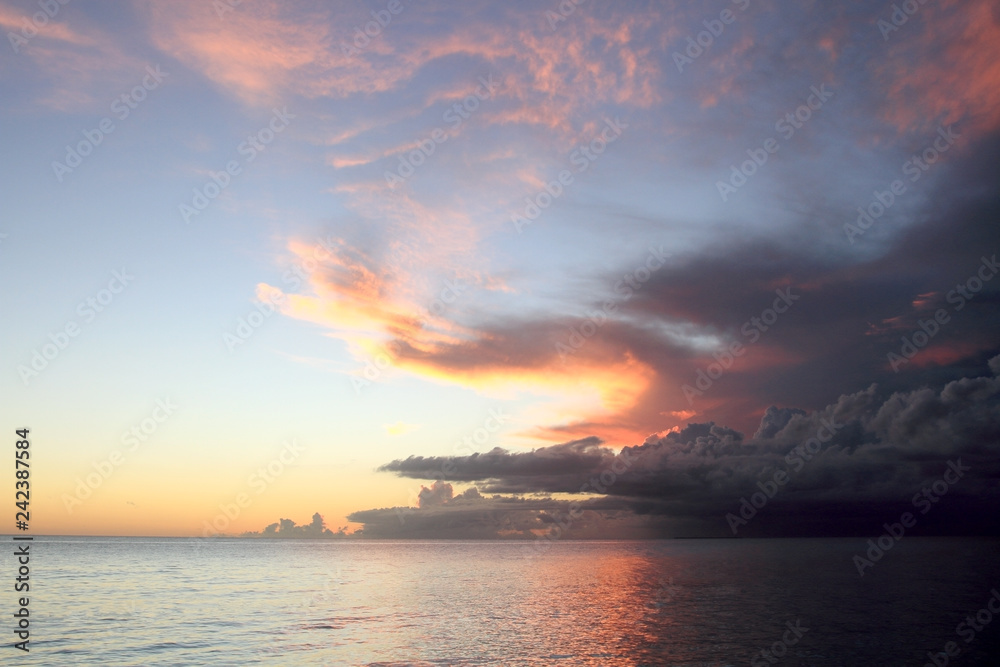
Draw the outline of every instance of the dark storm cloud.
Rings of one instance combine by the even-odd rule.
[[[512,453],[497,447],[488,452],[459,457],[431,457],[413,456],[383,465],[378,470],[384,472],[393,472],[403,476],[421,479],[433,479],[443,475],[452,480],[471,482],[499,478],[510,479],[547,477],[558,478],[565,475],[584,475],[611,465],[614,454],[602,446],[600,439],[593,437],[520,453]]]
[[[951,291],[977,274],[982,261],[1000,253],[1000,197],[993,186],[1000,179],[998,142],[993,138],[941,170],[948,173],[933,190],[912,195],[928,202],[904,224],[880,221],[852,247],[828,244],[820,255],[790,231],[785,239],[739,241],[677,262],[658,272],[630,306],[638,320],[688,321],[708,332],[748,345],[745,355],[690,406],[705,416],[750,428],[752,415],[775,403],[816,409],[846,390],[874,383],[901,390],[928,382],[939,383],[959,378],[1000,350],[1000,279],[988,282],[960,311],[946,299]],[[660,404],[665,394],[689,407],[679,390],[681,382],[693,385],[697,372],[716,360],[710,354],[692,353],[683,358],[652,336],[637,333],[629,339],[629,349],[661,370]],[[951,317],[930,344],[896,374],[886,356],[899,350],[902,338],[919,329],[919,322],[944,307]],[[757,331],[756,341],[740,333],[742,327],[771,304],[775,287],[788,284],[799,298],[767,331]],[[821,222],[802,220],[803,225],[825,224],[835,234],[851,219],[851,210]]]
[[[630,510],[626,499],[608,497],[575,501],[559,500],[547,497],[528,498],[498,495],[483,496],[475,486],[441,503],[413,508],[394,507],[355,512],[347,517],[349,521],[365,524],[359,536],[367,538],[495,539],[532,539],[557,529],[562,536],[580,539],[598,539],[610,536],[640,538],[656,537],[657,522],[638,517]],[[452,484],[438,481],[433,484],[443,496],[452,494]]]
[[[875,387],[842,396],[823,409],[809,414],[797,409],[772,408],[766,412],[756,436],[747,440],[740,432],[712,423],[696,423],[615,454],[595,441],[570,443],[518,453],[495,449],[486,456],[412,458],[388,464],[381,469],[409,477],[425,479],[446,466],[453,481],[477,481],[486,492],[526,494],[578,493],[585,484],[587,493],[601,493],[618,505],[593,509],[630,509],[633,514],[615,514],[619,522],[643,515],[663,536],[683,529],[700,534],[731,535],[727,514],[739,516],[741,501],[771,488],[766,505],[740,527],[740,535],[863,534],[917,506],[913,498],[959,465],[963,475],[919,517],[918,531],[944,533],[995,532],[1000,497],[1000,379],[995,374],[959,379],[936,389],[927,387],[885,395]],[[509,526],[534,526],[537,512],[569,512],[565,501],[513,499],[495,495],[488,508],[460,518],[462,507],[455,505],[451,514],[427,515],[428,525],[471,523],[475,526],[502,524],[514,508],[523,512]],[[615,520],[602,523],[608,537],[615,536]],[[377,516],[359,511],[352,520],[363,521]],[[1000,356],[988,364],[993,371],[1000,370]],[[773,483],[780,471],[782,484]]]
[[[767,439],[772,438],[786,427],[793,417],[800,415],[806,415],[805,411],[793,408],[779,408],[775,406],[769,406],[762,418],[760,426],[754,435],[754,439]]]

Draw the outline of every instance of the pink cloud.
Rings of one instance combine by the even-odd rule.
[[[889,56],[877,72],[887,85],[884,117],[901,131],[928,131],[940,123],[958,125],[960,130],[977,135],[1000,128],[1000,26],[992,0],[952,1],[921,5],[920,13],[890,35]],[[920,62],[920,67],[914,67],[913,62]]]

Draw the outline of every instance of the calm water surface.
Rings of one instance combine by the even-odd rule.
[[[859,539],[681,540],[650,542],[563,542],[532,558],[521,543],[216,540],[197,545],[186,539],[36,538],[32,548],[31,594],[32,650],[28,657],[10,647],[11,632],[6,630],[1,663],[35,665],[566,665],[751,665],[814,665],[923,665],[950,640],[962,649],[951,665],[1000,665],[1000,617],[967,643],[955,633],[957,624],[986,605],[992,588],[1000,588],[1000,541],[906,537],[860,578],[851,558],[865,546]],[[4,618],[13,610],[15,593],[2,596]],[[773,648],[782,656],[769,663],[759,652]],[[14,573],[14,558],[4,557],[4,573]],[[788,623],[799,625],[801,638],[788,631]]]

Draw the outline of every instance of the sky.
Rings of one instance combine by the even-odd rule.
[[[3,425],[31,429],[33,530],[48,534],[207,536],[321,525],[363,537],[544,538],[877,534],[909,509],[925,533],[995,532],[1000,466],[1000,265],[1000,8],[988,0],[889,3],[716,0],[709,2],[270,2],[259,0],[92,3],[0,0],[0,138],[2,142],[0,248]]]

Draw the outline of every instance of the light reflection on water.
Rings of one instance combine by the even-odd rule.
[[[809,629],[783,656],[779,665],[918,665],[955,638],[955,624],[982,607],[1000,581],[996,540],[904,539],[861,579],[850,559],[864,540],[679,540],[652,542],[557,542],[546,553],[526,559],[523,544],[500,542],[397,542],[214,540],[195,548],[193,539],[37,538],[32,547],[32,652],[22,664],[43,665],[563,665],[744,665],[783,637],[788,621]],[[1000,620],[963,649],[961,665],[994,664]]]

